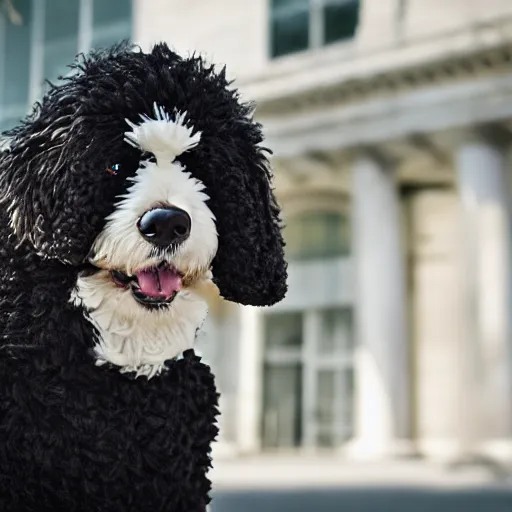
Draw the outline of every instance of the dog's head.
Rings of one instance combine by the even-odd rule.
[[[89,310],[95,308],[95,301],[122,301],[133,315],[177,311],[176,300],[201,280],[212,278],[223,297],[236,303],[268,306],[280,300],[286,292],[286,272],[278,209],[271,188],[271,178],[260,126],[251,119],[252,106],[241,102],[224,75],[198,57],[182,58],[160,43],[148,55],[131,47],[120,47],[82,59],[62,85],[52,87],[32,116],[10,133],[10,149],[1,157],[0,198],[8,208],[13,230],[20,242],[28,242],[41,257],[57,260],[76,269],[85,295],[90,296]],[[93,267],[83,272],[83,266],[90,263]]]

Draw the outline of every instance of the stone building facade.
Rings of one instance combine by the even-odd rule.
[[[135,1],[134,38],[144,46],[163,38],[182,51],[197,50],[226,65],[246,97],[257,101],[256,117],[263,123],[272,150],[278,196],[284,208],[290,263],[290,291],[284,303],[267,310],[220,305],[204,338],[203,349],[217,369],[224,394],[223,439],[236,453],[278,449],[315,449],[370,457],[412,453],[444,458],[473,450],[503,457],[510,456],[511,412],[510,267],[510,145],[512,122],[512,4],[506,0],[335,0],[175,2]]]

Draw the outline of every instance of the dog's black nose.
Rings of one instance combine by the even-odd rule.
[[[148,211],[141,216],[138,222],[137,227],[144,238],[148,241],[160,247],[166,247],[172,244],[180,243],[187,239],[190,233],[191,223],[191,219],[187,212],[178,208],[172,207],[166,207],[164,208],[156,208]]]

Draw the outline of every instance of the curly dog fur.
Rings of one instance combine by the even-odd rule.
[[[2,231],[0,258],[0,510],[49,512],[204,511],[209,499],[210,446],[216,436],[217,394],[211,370],[193,352],[193,340],[207,310],[193,288],[198,282],[212,280],[224,298],[241,304],[263,306],[278,302],[286,293],[286,268],[278,209],[271,187],[271,178],[260,126],[252,120],[253,105],[243,103],[222,72],[195,56],[182,58],[160,43],[149,54],[125,45],[79,58],[70,76],[49,91],[27,119],[7,134],[9,146],[0,157],[0,224]],[[192,224],[187,239],[150,250],[152,233],[140,237],[142,213],[171,206],[185,212]]]

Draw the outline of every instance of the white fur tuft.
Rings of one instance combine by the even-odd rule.
[[[126,121],[133,131],[125,133],[125,140],[133,146],[154,154],[160,164],[173,162],[177,156],[190,149],[196,146],[200,142],[201,133],[197,132],[192,136],[193,127],[187,126],[185,120],[186,116],[186,112],[176,114],[175,120],[172,120],[168,113],[167,113],[155,103],[154,108],[154,114],[156,119],[152,119],[145,115],[141,115],[142,124],[135,124],[126,119]]]

